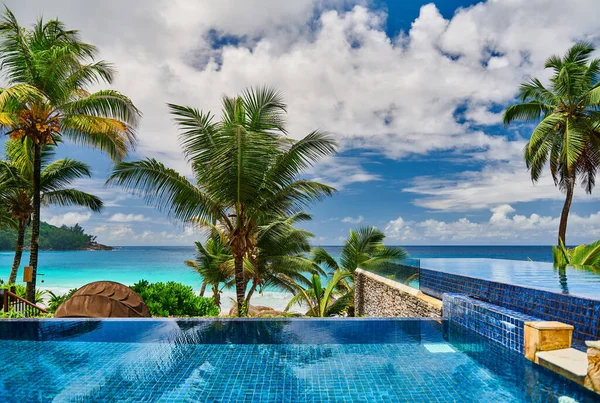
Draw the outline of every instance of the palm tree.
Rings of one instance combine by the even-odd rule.
[[[38,260],[41,192],[41,157],[43,148],[64,138],[80,144],[98,148],[106,153],[115,161],[121,160],[135,144],[135,127],[140,116],[139,112],[128,98],[114,90],[102,90],[91,94],[87,89],[92,85],[112,82],[115,69],[106,61],[94,61],[97,51],[95,47],[80,40],[78,31],[68,29],[58,20],[45,21],[41,18],[29,29],[21,27],[12,12],[6,8],[0,27],[0,63],[3,76],[9,87],[0,90],[0,123],[2,130],[14,140],[30,139],[33,148],[32,221],[32,234],[29,265],[33,270],[33,279],[27,286],[27,299],[34,300]]]
[[[306,230],[295,227],[296,223],[312,220],[311,215],[302,212],[289,217],[276,217],[260,226],[257,235],[257,247],[254,253],[246,260],[245,275],[247,283],[252,283],[246,297],[246,305],[250,307],[250,301],[257,288],[261,293],[264,288],[269,287],[289,292],[296,293],[299,284],[309,286],[311,282],[305,278],[305,274],[313,274],[324,275],[324,271],[307,256],[310,251],[310,239],[315,236]]]
[[[196,184],[154,159],[118,163],[108,181],[144,197],[148,203],[168,212],[171,217],[186,222],[195,219],[205,222],[218,223],[223,229],[227,245],[231,249],[234,262],[238,315],[246,317],[244,260],[256,251],[258,227],[265,217],[289,216],[299,212],[305,206],[334,193],[333,187],[298,177],[312,164],[335,151],[336,143],[328,136],[316,130],[297,142],[287,138],[284,118],[286,107],[277,91],[269,88],[248,89],[235,98],[223,97],[222,121],[215,122],[213,115],[186,106],[168,105],[181,131],[180,138],[184,153],[191,164]]]
[[[323,287],[321,281],[321,277],[316,274],[312,275],[309,288],[297,287],[297,293],[289,302],[285,310],[287,312],[294,304],[301,303],[306,303],[308,307],[307,316],[325,317],[342,314],[353,305],[354,295],[353,289],[347,289],[344,285],[346,279],[350,279],[353,275],[350,271],[342,270],[336,270],[328,283]]]
[[[385,233],[375,227],[369,227],[365,226],[356,230],[352,229],[348,237],[343,246],[339,262],[334,258],[322,247],[315,248],[312,252],[314,262],[319,265],[323,265],[334,271],[343,269],[352,273],[358,268],[365,269],[376,269],[388,263],[404,259],[409,256],[402,248],[396,247],[386,247],[383,242],[385,238]]]
[[[211,286],[213,294],[213,299],[216,305],[220,308],[220,294],[223,288],[231,286],[234,277],[233,260],[230,249],[222,242],[220,237],[216,234],[212,234],[207,240],[204,246],[201,242],[196,242],[197,255],[196,260],[186,260],[185,263],[188,267],[194,268],[203,278],[202,289],[199,296],[203,296],[206,286]]]
[[[23,142],[9,141],[6,148],[7,161],[0,161],[0,177],[7,179],[3,181],[0,179],[0,187],[7,189],[3,202],[4,202],[17,224],[17,242],[15,246],[15,254],[8,284],[15,284],[22,255],[26,226],[30,223],[33,210],[32,169],[33,165],[30,140],[25,138]],[[40,179],[41,203],[45,205],[70,206],[77,206],[86,207],[95,212],[100,212],[103,205],[102,201],[97,197],[88,193],[68,187],[74,180],[85,176],[91,177],[90,167],[85,163],[67,158],[50,162],[55,147],[50,146],[45,148],[42,153],[42,170]]]
[[[245,280],[244,289],[249,289],[245,297],[245,306],[250,307],[251,299],[256,291],[262,292],[263,288],[270,287],[290,292],[294,295],[297,291],[298,284],[309,286],[311,282],[303,274],[325,274],[321,268],[305,255],[310,251],[310,238],[314,237],[310,232],[294,227],[296,223],[313,219],[309,214],[299,213],[289,217],[263,217],[267,222],[258,225],[256,248],[253,253],[244,259],[244,276]],[[227,238],[226,229],[219,225],[195,220],[200,228],[209,229],[211,234],[204,249],[214,248],[214,245],[220,245],[217,249],[221,251],[222,240]],[[209,261],[213,261],[217,255],[216,251],[212,253],[201,252],[202,257],[206,259],[202,264],[199,259],[195,262],[187,261],[188,266],[198,268],[200,274],[204,275],[198,266],[208,266]],[[222,252],[221,260],[226,263],[219,270],[228,274],[234,275],[229,269],[233,267],[233,257],[229,248]],[[207,276],[212,277],[218,273],[207,273]],[[220,282],[226,281],[221,277]]]
[[[554,75],[550,79],[550,84],[547,88],[536,77],[522,84],[519,90],[519,103],[506,108],[503,119],[506,126],[514,121],[538,122],[524,150],[524,158],[534,183],[539,180],[548,161],[554,183],[566,194],[565,202],[562,210],[558,235],[558,244],[565,244],[568,217],[577,180],[581,183],[587,193],[591,193],[595,183],[595,176],[600,163],[600,59],[589,60],[594,49],[589,43],[578,43],[567,51],[564,57],[552,56],[545,62],[545,67],[553,70]]]

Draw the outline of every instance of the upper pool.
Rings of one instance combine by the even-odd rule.
[[[545,402],[595,402],[596,396],[582,387],[529,362],[521,355],[474,334],[435,320],[357,319],[331,319],[163,320],[0,320],[0,348],[3,366],[0,376],[0,401],[26,403],[49,402],[432,402]]]
[[[600,271],[584,270],[568,267],[564,269],[555,268],[552,263],[481,258],[425,258],[420,260],[421,268],[430,269],[460,275],[468,276],[497,282],[547,290],[555,292],[596,299],[600,299]]]

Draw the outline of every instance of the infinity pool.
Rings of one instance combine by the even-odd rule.
[[[550,291],[595,299],[600,298],[600,271],[576,269],[572,267],[562,269],[554,268],[553,263],[480,258],[428,258],[419,260],[422,268],[483,279],[507,284],[518,285],[526,287],[544,289]]]
[[[530,363],[518,354],[435,320],[376,319],[211,320],[92,320],[0,321],[0,346],[3,368],[0,372],[0,402],[361,402],[593,402],[595,397],[577,385]]]

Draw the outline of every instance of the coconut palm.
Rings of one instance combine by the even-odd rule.
[[[33,165],[30,140],[25,138],[23,142],[8,141],[6,147],[7,161],[0,161],[0,177],[5,180],[0,180],[0,187],[7,189],[4,196],[3,201],[17,224],[17,242],[15,246],[15,254],[8,284],[15,284],[17,275],[21,260],[26,226],[30,224],[33,208],[32,169]],[[40,184],[41,196],[41,203],[47,206],[51,205],[60,206],[79,206],[88,208],[95,212],[101,211],[103,204],[98,197],[82,191],[67,187],[75,180],[82,177],[91,177],[90,167],[82,162],[66,158],[61,160],[51,161],[55,147],[49,146],[43,150],[42,155]]]
[[[247,89],[239,97],[223,97],[222,119],[216,122],[213,115],[186,106],[168,105],[181,131],[180,138],[183,151],[192,167],[195,183],[190,182],[186,177],[152,159],[117,164],[108,181],[144,198],[146,202],[168,213],[172,218],[186,222],[193,220],[218,223],[222,227],[226,242],[233,254],[238,315],[246,316],[244,260],[255,253],[260,222],[265,222],[265,217],[289,216],[299,212],[305,206],[334,193],[333,187],[298,177],[315,162],[335,151],[335,141],[317,130],[297,142],[286,137],[285,118],[286,107],[277,91],[269,88]]]
[[[82,42],[77,31],[68,29],[58,20],[45,21],[41,18],[29,29],[20,26],[12,12],[6,9],[0,24],[0,64],[4,79],[8,87],[0,90],[0,126],[14,140],[31,139],[33,150],[33,178],[32,191],[33,199],[31,252],[29,265],[33,270],[33,280],[28,284],[27,297],[30,301],[34,299],[38,258],[41,194],[41,152],[48,144],[56,144],[58,139],[68,139],[76,143],[97,148],[105,152],[114,160],[121,160],[135,144],[134,129],[140,116],[139,112],[128,98],[114,90],[102,90],[92,93],[88,92],[89,87],[103,82],[112,83],[115,69],[108,62],[94,60],[98,50],[92,45]]]
[[[298,291],[288,304],[285,310],[287,312],[294,304],[303,303],[308,306],[307,316],[325,317],[342,314],[353,305],[354,295],[354,291],[343,286],[346,279],[350,279],[353,275],[350,271],[342,270],[336,270],[327,284],[323,288],[320,275],[314,274],[311,276],[310,288],[297,287]]]
[[[404,259],[409,256],[404,249],[397,247],[388,247],[384,245],[385,233],[375,227],[370,227],[364,226],[357,230],[352,229],[342,248],[341,254],[339,262],[328,253],[324,248],[320,247],[313,249],[312,253],[314,262],[319,265],[323,265],[334,271],[341,269],[354,273],[357,268],[366,269],[376,269],[388,263]]]
[[[251,285],[246,297],[246,305],[250,307],[250,301],[257,288],[260,292],[267,287],[282,290],[295,294],[299,285],[309,286],[310,282],[304,275],[309,274],[325,275],[324,271],[307,256],[310,251],[310,240],[315,235],[305,230],[293,226],[300,222],[311,220],[311,216],[305,213],[299,213],[289,217],[280,217],[259,226],[257,234],[257,247],[255,252],[246,259],[245,276],[247,280]]]
[[[519,103],[506,108],[503,118],[506,126],[514,121],[538,122],[524,150],[524,158],[534,183],[539,180],[548,161],[553,181],[566,195],[559,226],[558,243],[565,243],[568,216],[573,198],[575,184],[578,180],[588,193],[591,193],[595,183],[595,177],[600,161],[600,59],[589,60],[594,48],[588,43],[578,43],[567,51],[564,57],[552,56],[545,62],[545,67],[553,71],[549,86],[544,86],[536,77],[522,84],[519,90]]]
[[[262,217],[269,222],[261,223],[258,227],[256,248],[252,254],[246,257],[244,264],[245,290],[250,286],[245,298],[245,305],[250,307],[251,299],[256,291],[260,292],[267,287],[287,291],[293,294],[297,293],[298,283],[309,287],[310,281],[303,275],[308,274],[325,274],[319,266],[314,264],[307,254],[310,250],[310,239],[314,236],[310,232],[293,226],[299,222],[311,220],[311,216],[305,213],[299,213],[289,217]],[[201,228],[210,230],[210,236],[204,248],[207,249],[215,243],[223,245],[220,241],[227,238],[226,229],[221,225],[203,222],[195,220],[196,224]],[[227,262],[227,269],[232,267],[233,257],[230,250],[226,249],[222,259]],[[189,267],[208,266],[208,260],[202,263],[198,260],[194,262],[186,261]],[[213,253],[208,256],[205,252],[201,252],[203,257],[207,256],[211,261],[217,254]],[[220,282],[226,281],[221,277]],[[227,270],[227,274],[231,273]]]
[[[196,260],[186,260],[185,264],[190,267],[194,268],[203,278],[202,288],[199,296],[204,296],[205,288],[211,286],[214,302],[220,308],[220,294],[224,288],[233,285],[234,272],[233,265],[233,257],[229,248],[221,241],[221,237],[217,234],[211,234],[204,245],[200,242],[195,242],[197,253]]]

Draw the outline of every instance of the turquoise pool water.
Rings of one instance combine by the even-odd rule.
[[[579,386],[527,361],[520,355],[474,335],[433,320],[372,319],[222,320],[153,320],[84,320],[0,321],[0,349],[4,365],[0,375],[0,401],[25,403],[52,402],[426,402],[493,402],[576,402],[585,403],[597,401],[596,397]]]
[[[552,263],[497,259],[477,258],[426,258],[420,260],[422,268],[483,279],[508,284],[541,289],[583,297],[595,299],[600,299],[600,271],[584,270],[568,267],[562,270],[554,267]]]

